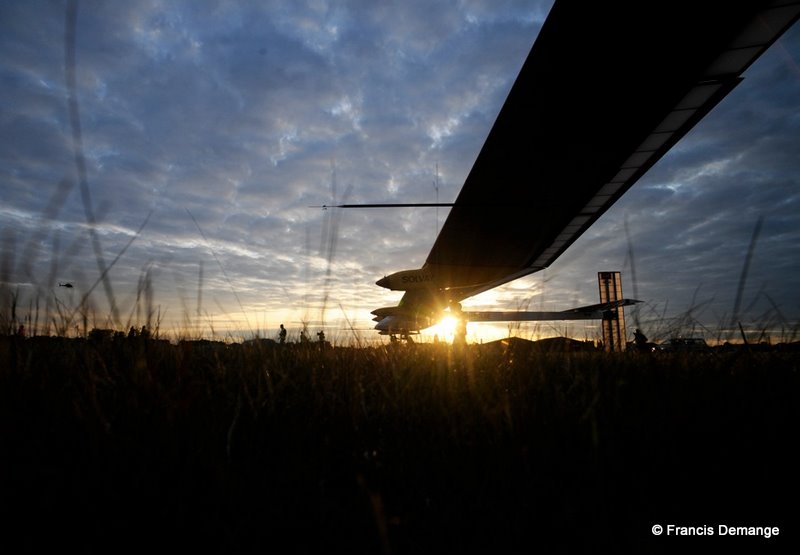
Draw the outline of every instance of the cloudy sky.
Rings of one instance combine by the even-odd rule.
[[[81,1],[75,13],[74,52],[70,55],[66,1],[11,1],[0,3],[0,279],[4,284],[2,311],[8,316],[13,292],[19,314],[31,306],[49,307],[73,329],[87,312],[89,325],[121,327],[145,322],[147,309],[157,311],[163,329],[182,336],[273,337],[281,322],[295,335],[305,321],[313,335],[324,325],[328,336],[344,342],[372,326],[370,309],[395,304],[402,293],[382,290],[374,282],[387,273],[421,266],[447,213],[446,209],[324,210],[310,207],[345,199],[350,202],[447,202],[454,200],[551,6],[548,1],[365,2]],[[734,315],[740,280],[756,225],[761,220],[736,318],[755,335],[769,328],[775,341],[796,331],[800,315],[800,30],[796,25],[746,72],[744,81],[549,269],[464,302],[464,308],[558,310],[597,302],[597,271],[622,270],[625,295],[645,302],[627,315],[654,339],[678,330],[717,338]],[[595,322],[567,329],[563,323],[526,325],[512,331],[524,336],[569,333],[583,339],[598,336]],[[469,324],[470,341],[509,334],[507,325]]]

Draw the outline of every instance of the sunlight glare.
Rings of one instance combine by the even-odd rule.
[[[436,324],[426,330],[426,334],[433,335],[431,336],[438,335],[439,340],[451,343],[453,340],[458,323],[458,319],[450,315],[446,315]]]

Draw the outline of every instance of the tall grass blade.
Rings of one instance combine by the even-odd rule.
[[[109,305],[114,323],[119,325],[120,319],[111,281],[108,276],[108,271],[96,227],[96,222],[88,180],[83,145],[79,104],[77,98],[76,75],[76,32],[78,8],[78,0],[72,0],[67,3],[65,23],[65,77],[68,95],[68,103],[74,155],[77,170],[82,202],[97,265]]]
[[[758,238],[763,224],[763,216],[759,216],[754,228],[738,284],[737,291],[730,323],[731,327],[739,322],[739,311],[750,265]]]
[[[252,335],[253,331],[242,302],[221,262],[218,257],[215,251],[208,240],[199,224],[187,207],[186,211],[194,223],[221,271],[224,277],[241,310],[250,334]]]

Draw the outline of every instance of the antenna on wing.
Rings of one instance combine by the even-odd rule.
[[[319,205],[311,205],[310,208],[320,208],[325,211],[329,208],[415,208],[438,207],[451,207],[455,206],[455,203],[380,203],[358,204],[343,204]]]

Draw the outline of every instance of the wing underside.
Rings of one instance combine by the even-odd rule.
[[[549,266],[705,115],[740,82],[742,73],[799,17],[800,2],[729,1],[611,2],[573,2],[557,0],[542,28],[475,163],[423,267],[436,273],[438,290],[434,297],[440,302],[455,302]],[[424,302],[427,296],[409,290],[400,305]]]

